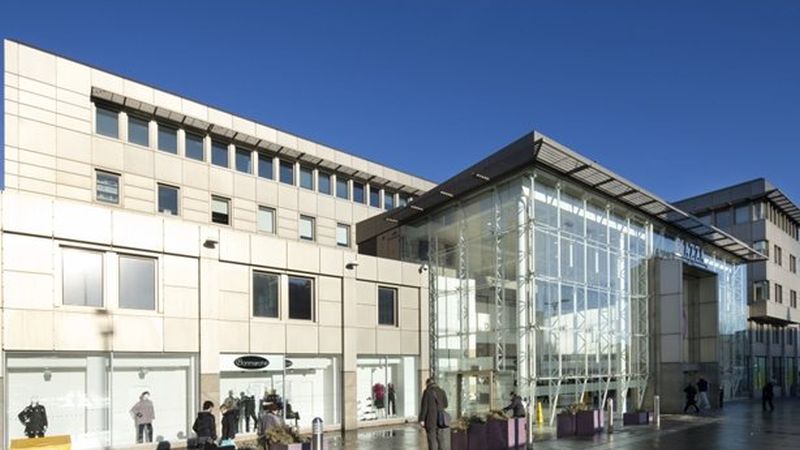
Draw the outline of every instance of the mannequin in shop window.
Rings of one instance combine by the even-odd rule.
[[[155,418],[153,402],[149,399],[150,395],[149,391],[144,391],[140,396],[138,402],[131,408],[130,413],[136,426],[137,443],[149,443],[153,441],[153,428],[152,424]]]
[[[396,415],[396,394],[395,387],[393,383],[388,383],[387,388],[387,415],[392,416]]]
[[[234,395],[234,391],[230,390],[228,396],[224,401],[220,409],[222,414],[222,439],[234,439],[237,432],[238,424],[238,400]]]
[[[380,383],[376,383],[373,387],[373,405],[375,409],[380,410],[384,410],[385,404],[386,389],[384,385]]]
[[[268,394],[265,391],[265,396],[263,399],[263,403],[266,405],[276,405],[278,413],[282,413],[283,407],[283,403],[281,397],[277,394],[275,389],[271,389]]]
[[[29,405],[24,408],[18,415],[19,420],[25,427],[25,435],[29,438],[43,438],[48,427],[48,421],[45,407],[39,403],[39,399],[37,397],[33,397]]]
[[[250,420],[252,417],[253,425],[254,430],[257,423],[257,417],[255,411],[255,397],[244,392],[241,392],[238,401],[239,427],[239,431],[246,430],[249,434],[250,430]],[[242,426],[242,422],[244,422],[244,426]]]

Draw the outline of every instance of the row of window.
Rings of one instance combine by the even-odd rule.
[[[349,180],[341,175],[327,172],[290,161],[277,159],[278,172],[277,178],[280,182],[329,195],[334,195],[338,198],[389,210],[397,206],[405,206],[412,199],[407,194],[393,192],[353,180]],[[274,168],[276,159],[265,153],[245,148],[234,146],[234,168],[239,172],[249,174],[272,180],[276,178]],[[96,104],[96,132],[101,135],[119,139],[119,111]],[[128,114],[128,141],[138,145],[150,147],[149,131],[150,120]],[[162,151],[178,155],[178,128],[159,122],[154,122],[158,130],[156,147]],[[184,135],[185,157],[205,162],[204,135],[185,130]],[[210,164],[231,169],[229,144],[216,139],[211,139]],[[254,168],[254,154],[256,163]]]
[[[753,283],[754,289],[754,300],[757,301],[761,300],[765,301],[770,300],[770,281],[757,281]],[[784,300],[783,292],[784,292],[782,284],[774,283],[774,300],[776,303],[783,304]],[[797,291],[793,290],[789,290],[789,306],[793,308],[797,308]]]
[[[772,261],[778,266],[783,267],[784,263],[783,250],[780,246],[774,245],[772,249]],[[770,251],[769,242],[765,240],[760,240],[753,243],[753,248],[766,256],[770,257]],[[788,268],[791,273],[797,274],[797,258],[795,255],[789,254],[788,263]]]
[[[96,201],[112,204],[120,204],[120,175],[106,171],[96,170]],[[157,188],[157,208],[160,213],[171,215],[180,215],[179,205],[180,199],[180,188],[166,184],[158,183]],[[231,225],[231,214],[230,199],[221,196],[211,195],[211,222],[226,225]],[[257,212],[257,227],[258,231],[272,234],[276,234],[276,209],[259,205]],[[299,222],[299,238],[305,240],[316,241],[316,218],[305,215],[300,215]],[[336,229],[336,244],[343,247],[351,247],[351,227],[347,224],[338,223]]]
[[[791,328],[771,326],[763,324],[754,324],[754,327],[751,331],[757,343],[765,343],[767,333],[772,335],[772,343],[777,344],[797,345],[799,331],[797,327]]]
[[[314,282],[313,278],[257,271],[253,271],[252,313],[254,317],[280,318],[280,293],[283,278],[286,282],[288,305],[288,319],[315,321],[314,300]],[[106,306],[104,295],[105,291],[105,253],[100,251],[72,248],[64,248],[62,252],[63,295],[61,304],[68,305],[101,308]],[[152,257],[118,254],[118,306],[123,309],[156,310],[157,282],[157,259]],[[382,325],[398,326],[398,316],[397,289],[380,286],[378,290],[378,311],[377,324]]]
[[[714,224],[720,228],[724,228],[734,225],[749,223],[749,222],[767,219],[793,238],[798,241],[799,236],[797,224],[788,216],[779,209],[769,202],[756,202],[737,206],[720,209],[699,216],[699,219],[706,224]]]

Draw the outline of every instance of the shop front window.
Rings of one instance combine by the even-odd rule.
[[[361,357],[357,359],[357,405],[359,421],[371,421],[395,418],[401,419],[415,416],[417,412],[417,358],[409,356],[377,356],[373,357]]]

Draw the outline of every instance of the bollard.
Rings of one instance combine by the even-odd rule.
[[[656,395],[655,397],[654,395],[654,420],[656,428],[656,429],[660,429],[660,423],[661,425],[660,416],[660,396]]]
[[[312,439],[311,446],[312,450],[323,450],[323,421],[320,417],[315,417],[312,422]]]
[[[608,412],[609,416],[608,421],[608,433],[611,434],[613,433],[614,425],[614,400],[612,399],[608,399]]]

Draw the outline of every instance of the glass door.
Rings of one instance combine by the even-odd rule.
[[[469,371],[469,372],[459,372],[457,385],[458,413],[461,416],[469,416],[479,414],[484,415],[493,409],[495,399],[494,384],[494,375],[492,371]]]

